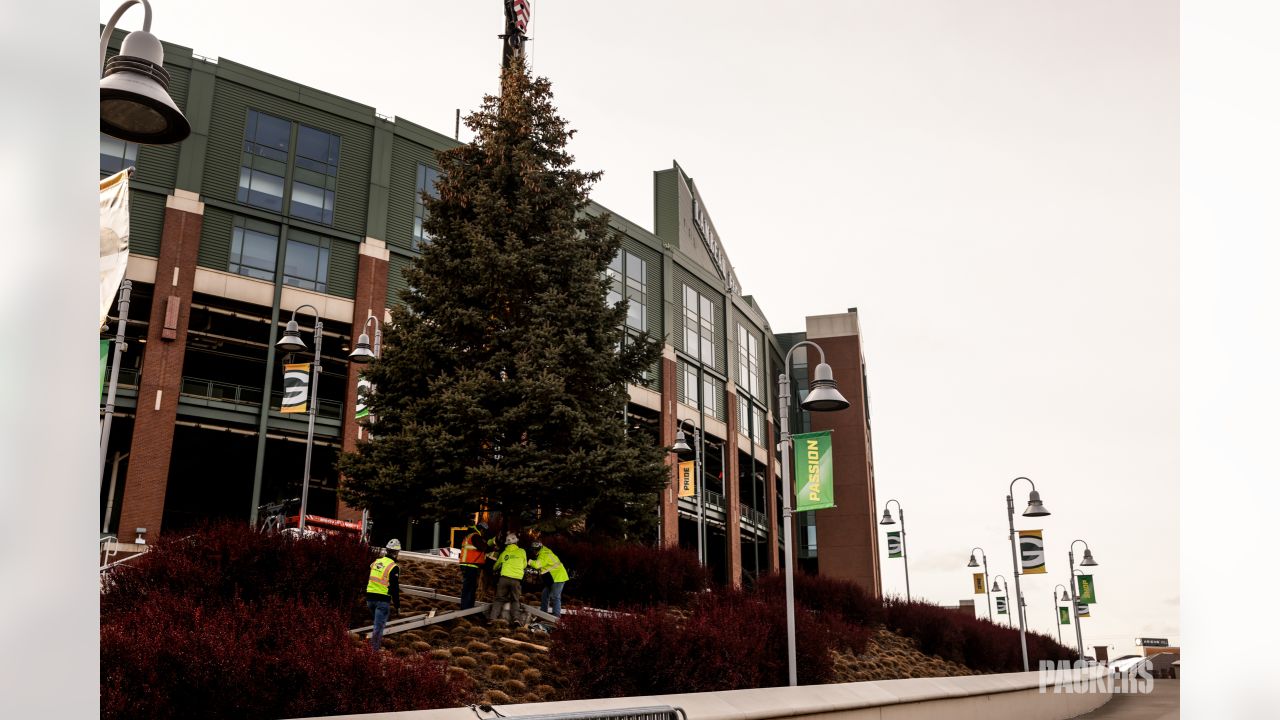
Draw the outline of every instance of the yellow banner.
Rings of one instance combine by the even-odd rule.
[[[679,482],[678,489],[678,497],[691,497],[696,495],[695,466],[694,461],[679,462],[678,471]]]
[[[284,364],[284,376],[283,395],[281,406],[281,413],[304,413],[308,411],[308,402],[310,391],[310,377],[311,363]]]
[[[986,591],[983,573],[973,573],[974,594],[985,594]]]

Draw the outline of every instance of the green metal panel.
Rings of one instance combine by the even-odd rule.
[[[413,223],[415,219],[417,170],[419,164],[425,164],[439,170],[433,149],[398,135],[394,139],[390,166],[391,170],[387,208],[387,245],[407,250],[413,250]]]
[[[394,136],[394,126],[388,121],[378,118],[374,130],[373,153],[365,236],[385,240],[387,236],[388,198],[392,174],[391,164]]]
[[[163,229],[165,204],[165,196],[131,187],[130,193],[129,244],[131,253],[151,257],[158,257]]]
[[[224,272],[228,270],[234,214],[222,209],[206,205],[197,261],[197,265]]]
[[[400,292],[408,288],[408,283],[403,274],[404,269],[408,267],[412,261],[408,256],[392,253],[389,262],[387,284],[387,303],[388,307],[401,304]]]
[[[209,134],[203,178],[203,194],[210,198],[236,203],[246,118],[250,108],[294,122],[303,124],[341,136],[333,228],[361,237],[365,236],[373,145],[373,115],[370,110],[367,124],[352,119],[353,112],[330,112],[338,109],[333,102],[320,102],[314,94],[302,92],[305,88],[223,61],[219,65],[209,126]],[[257,83],[256,87],[233,81],[232,77]],[[302,102],[303,99],[326,108],[322,110]],[[298,101],[286,99],[287,95],[297,97]]]
[[[655,234],[665,242],[679,247],[678,172],[675,168],[654,172],[654,193],[655,211],[654,222]]]
[[[354,298],[357,273],[359,248],[358,244],[335,238],[330,238],[330,249],[327,288],[327,294],[347,298]]]
[[[216,64],[202,60],[195,60],[191,69],[184,112],[193,129],[191,135],[179,145],[175,187],[199,194],[203,191],[203,176],[216,77]]]

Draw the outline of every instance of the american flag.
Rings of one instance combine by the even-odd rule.
[[[516,26],[521,33],[526,33],[528,24],[531,14],[531,0],[514,0],[513,4],[514,8]]]

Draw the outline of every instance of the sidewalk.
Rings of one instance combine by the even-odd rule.
[[[1110,702],[1095,711],[1079,717],[1075,720],[1176,720],[1180,717],[1179,710],[1180,686],[1178,680],[1156,679],[1152,693],[1147,694],[1133,693],[1114,693]]]

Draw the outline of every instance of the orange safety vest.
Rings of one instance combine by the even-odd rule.
[[[472,532],[465,536],[459,559],[460,564],[475,567],[479,567],[483,565],[486,557],[482,546],[483,542],[478,533]]]

